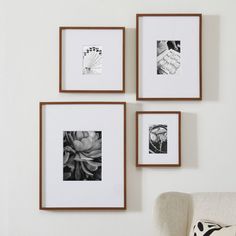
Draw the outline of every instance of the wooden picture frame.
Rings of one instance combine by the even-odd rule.
[[[181,111],[137,111],[136,114],[136,167],[181,167]],[[153,150],[153,145],[150,149],[150,141],[152,141],[150,135],[152,130],[156,130],[153,135],[156,135],[155,139],[155,146],[157,147],[160,142],[158,141],[162,140],[163,144],[162,145],[163,151],[157,150]],[[162,131],[163,137],[158,137],[157,133],[158,131],[160,136]],[[139,120],[143,117],[146,117],[146,120]],[[173,149],[169,151],[169,145]],[[142,141],[144,137],[147,140]]]
[[[89,27],[61,26],[59,29],[59,92],[64,93],[125,93],[125,27]],[[101,56],[92,54],[91,56],[87,53],[86,55],[87,61],[84,56],[87,50],[91,50],[91,47],[95,47],[101,54]],[[94,67],[100,67],[100,69],[92,70],[91,62]],[[90,70],[83,70],[86,68],[90,68]],[[96,63],[92,63],[91,61],[96,61]],[[68,41],[68,44],[65,39],[65,37]],[[99,66],[97,65],[99,60]]]
[[[136,100],[150,101],[155,100],[202,100],[202,14],[198,13],[194,13],[192,14],[137,14],[136,17]],[[166,43],[166,52],[163,47],[163,52],[160,53],[160,45],[164,46],[165,42],[174,44],[179,43],[179,52],[172,49]],[[170,58],[164,58],[167,60],[162,60],[166,53],[166,57],[172,53],[174,59]],[[192,32],[188,34],[183,33],[187,27],[187,28],[190,27],[191,31],[186,30],[186,32]],[[173,24],[173,31],[171,31],[171,24]],[[179,61],[175,61],[175,53],[176,57]],[[169,71],[165,68],[163,68],[164,66],[168,67]],[[182,30],[180,22],[183,24]],[[177,66],[174,69],[173,65]],[[164,64],[163,66],[159,64]]]
[[[126,102],[40,102],[39,109],[39,210],[126,210]],[[76,175],[67,175],[67,163],[75,165],[74,169],[70,170],[76,172],[77,163],[81,163]],[[87,168],[91,161],[96,165],[100,163],[99,168]],[[110,137],[116,126],[118,134],[111,139]],[[65,164],[65,153],[68,153],[67,159]],[[86,170],[80,168],[82,164],[85,168]],[[72,145],[68,144],[72,139]],[[104,118],[108,121],[99,120]],[[72,195],[76,198],[67,197]],[[96,192],[98,188],[102,191]],[[117,145],[112,145],[113,141]],[[78,145],[79,143],[84,145]]]

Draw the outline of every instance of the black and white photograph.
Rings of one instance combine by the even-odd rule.
[[[174,40],[158,40],[156,45],[157,51],[157,75],[175,75],[178,73],[181,66],[181,58],[180,54],[181,50],[180,44],[181,45],[180,41]]]
[[[167,154],[167,145],[168,141],[167,130],[167,125],[163,124],[158,124],[156,125],[151,125],[149,128],[149,154],[159,154],[159,153],[163,154]]]
[[[63,134],[63,181],[101,181],[102,179],[102,131],[64,131]]]
[[[102,57],[103,55],[102,46],[83,46],[83,67],[82,71],[83,75],[93,75],[102,74]]]

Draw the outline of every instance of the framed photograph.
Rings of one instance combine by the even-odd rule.
[[[60,27],[59,32],[59,55],[60,59],[59,68],[59,92],[72,92],[121,93],[125,93],[125,27]]]
[[[137,37],[137,76],[136,91],[137,100],[202,100],[202,85],[201,52],[201,44],[202,18],[201,14],[137,14],[136,19]]]
[[[39,202],[41,210],[80,209],[126,209],[126,113],[126,104],[122,102],[42,102],[40,105],[40,171],[40,193]]]
[[[136,112],[136,165],[145,167],[146,166],[181,166],[181,112],[177,111],[146,111],[142,112]]]

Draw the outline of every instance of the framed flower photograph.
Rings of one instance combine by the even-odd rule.
[[[42,102],[40,105],[40,171],[40,209],[45,210],[72,209],[126,209],[126,142],[126,127],[125,122],[126,118],[126,104],[122,102]]]
[[[177,111],[137,111],[136,114],[136,165],[143,167],[148,166],[181,166],[181,112]]]
[[[59,55],[60,59],[59,70],[59,92],[80,92],[124,93],[125,91],[125,27],[60,27],[59,32]]]
[[[202,100],[202,75],[201,56],[202,14],[137,14],[136,19],[136,23],[137,33],[136,37],[137,45],[136,51],[137,61],[136,95],[137,100]]]

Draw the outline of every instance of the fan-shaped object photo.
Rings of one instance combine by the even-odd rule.
[[[82,72],[84,75],[88,74],[101,74],[102,72],[102,47],[100,46],[84,46],[83,49],[83,68]]]

